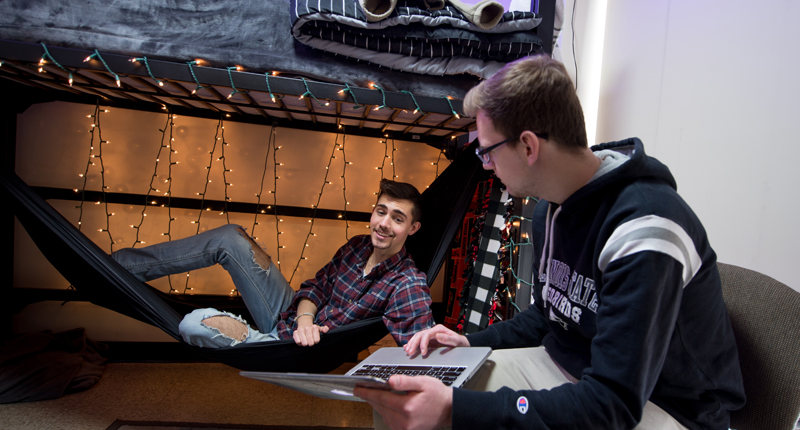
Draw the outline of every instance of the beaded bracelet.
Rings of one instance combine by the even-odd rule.
[[[312,322],[315,318],[315,315],[311,313],[303,313],[296,316],[296,320],[297,319],[300,317],[305,316],[311,316],[312,318]]]

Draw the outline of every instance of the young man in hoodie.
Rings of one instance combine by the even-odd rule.
[[[370,234],[355,236],[339,249],[331,261],[318,271],[315,277],[304,282],[296,293],[266,253],[239,226],[231,224],[179,240],[162,243],[143,248],[126,248],[112,254],[113,258],[140,280],[144,281],[219,264],[228,271],[253,319],[254,329],[238,316],[211,308],[197,309],[186,315],[180,323],[179,330],[184,341],[197,346],[215,348],[282,339],[293,339],[300,346],[310,346],[320,342],[321,335],[333,328],[370,317],[381,316],[388,330],[398,344],[403,346],[416,332],[434,325],[430,309],[431,300],[425,274],[419,271],[404,246],[407,237],[417,232],[421,225],[420,193],[413,185],[384,179],[380,184],[380,192],[370,220]]]
[[[355,393],[373,405],[378,426],[384,422],[393,428],[435,428],[451,424],[453,428],[598,429],[728,429],[730,411],[741,407],[745,400],[736,346],[721,292],[715,254],[697,217],[677,193],[675,180],[664,165],[645,154],[642,143],[634,138],[588,148],[581,106],[564,66],[546,55],[515,61],[470,91],[465,98],[464,111],[476,116],[480,148],[476,151],[486,169],[492,169],[512,195],[540,197],[532,219],[535,274],[532,306],[512,319],[465,337],[440,326],[416,334],[405,347],[408,354],[425,353],[433,346],[490,346],[495,351],[465,389],[451,389],[433,378],[395,375],[389,381],[393,389],[407,394],[360,389]]]

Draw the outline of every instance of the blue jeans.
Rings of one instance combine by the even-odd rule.
[[[179,327],[179,331],[184,340],[193,345],[216,348],[236,345],[240,343],[258,342],[278,339],[276,327],[280,313],[288,309],[296,293],[271,261],[267,270],[257,263],[255,253],[264,253],[246,234],[240,226],[230,224],[179,240],[162,243],[142,248],[126,248],[113,253],[112,257],[138,279],[144,282],[172,274],[182,273],[218,264],[227,270],[253,318],[258,331],[248,326],[247,336],[243,339],[235,339],[227,336],[215,328],[206,326],[203,321],[211,316],[226,315],[246,324],[240,317],[214,309],[198,309],[185,316]]]

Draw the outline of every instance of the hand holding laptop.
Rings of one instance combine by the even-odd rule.
[[[410,377],[403,375],[393,375],[388,381],[392,391],[385,391],[359,387],[354,388],[353,394],[369,403],[383,418],[385,423],[392,428],[419,428],[424,427],[437,428],[450,425],[453,390],[439,380],[427,377]],[[410,357],[420,354],[425,358],[433,347],[470,347],[469,342],[465,336],[458,334],[442,325],[437,325],[432,328],[416,333],[403,348]],[[396,394],[401,391],[405,394]]]
[[[360,386],[355,387],[353,394],[369,403],[383,418],[385,422],[392,428],[420,428],[419,425],[423,423],[437,423],[433,428],[439,428],[450,424],[453,390],[438,380],[430,377],[411,377],[403,375],[393,375],[388,381],[393,391],[388,391],[365,388]],[[396,391],[403,392],[403,394],[394,393]]]
[[[421,331],[416,333],[403,348],[408,355],[415,355],[419,351],[423,356],[427,355],[429,348],[442,347],[469,347],[470,345],[466,337],[455,332],[440,324],[430,329]]]

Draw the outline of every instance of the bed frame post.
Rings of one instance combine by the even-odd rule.
[[[0,271],[4,275],[0,281],[0,296],[7,298],[1,301],[0,310],[0,341],[9,338],[12,333],[12,308],[9,298],[13,297],[14,229],[14,215],[10,210],[2,211],[0,222],[0,242],[7,251],[2,251],[2,255],[9,255],[13,257],[4,259]],[[9,103],[3,103],[0,109],[0,145],[2,145],[2,168],[14,171],[15,166],[17,109],[13,102],[19,99],[13,96],[6,99]]]
[[[533,0],[531,3],[531,8],[533,12],[542,17],[542,21],[536,28],[536,32],[542,41],[544,50],[547,54],[552,55],[553,45],[553,38],[556,0]]]

